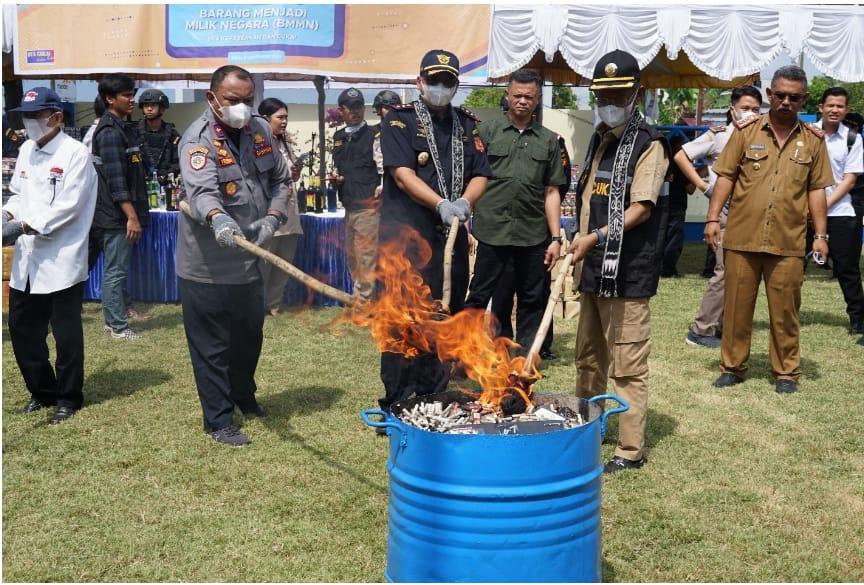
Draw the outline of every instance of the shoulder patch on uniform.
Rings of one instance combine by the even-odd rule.
[[[824,131],[818,128],[814,125],[809,123],[805,123],[804,126],[819,139],[823,140],[825,135]]]
[[[188,151],[190,168],[197,171],[204,168],[206,164],[208,155],[210,151],[207,147],[198,145],[191,147]]]
[[[403,122],[400,120],[391,120],[388,124],[392,127],[397,127],[402,129],[406,129],[407,125]]]
[[[726,126],[724,125],[718,125],[710,128],[709,131],[716,134],[720,133],[724,133],[726,130]]]
[[[480,121],[478,117],[472,112],[463,106],[457,106],[455,109],[466,115],[468,117],[476,122]]]
[[[735,128],[740,130],[752,124],[761,119],[761,116],[751,116],[745,120],[740,122],[738,121],[733,121]]]

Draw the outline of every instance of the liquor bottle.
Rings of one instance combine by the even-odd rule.
[[[165,209],[169,211],[174,211],[174,206],[173,204],[174,200],[174,194],[176,187],[174,173],[169,173],[167,177],[167,183],[165,191]]]
[[[326,207],[325,198],[323,192],[319,186],[314,189],[314,209],[315,213],[322,213]]]
[[[148,205],[151,210],[159,207],[159,183],[154,170],[151,174],[149,179],[146,184],[146,188],[148,197]]]

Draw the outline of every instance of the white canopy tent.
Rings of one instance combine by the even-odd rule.
[[[864,6],[810,5],[754,7],[714,7],[697,5],[617,6],[563,4],[559,5],[493,5],[490,29],[488,68],[490,81],[502,80],[518,68],[530,65],[542,70],[546,79],[557,82],[581,83],[592,76],[594,63],[604,54],[615,49],[626,50],[635,56],[643,70],[643,83],[649,87],[723,87],[734,86],[753,76],[785,50],[792,60],[804,53],[823,74],[845,82],[864,82]]]

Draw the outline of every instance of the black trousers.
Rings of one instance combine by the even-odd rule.
[[[517,323],[516,340],[522,347],[522,351],[526,352],[532,343],[540,324],[549,292],[547,274],[544,258],[548,242],[526,247],[508,246],[493,246],[478,242],[477,257],[469,294],[465,304],[469,307],[485,309],[495,293],[508,264],[512,263],[517,303]],[[500,321],[509,321],[509,315]]]
[[[245,412],[253,410],[258,405],[255,398],[256,386],[254,377],[263,342],[264,292],[262,281],[239,285],[208,284],[178,278],[184,326],[197,389],[203,412],[204,430],[209,432],[221,429],[233,423],[233,410],[235,405]]]
[[[861,241],[861,225],[857,217],[828,217],[827,226],[829,237],[829,254],[833,261],[833,267],[846,303],[846,310],[852,325],[864,324],[864,290],[861,279],[860,264],[862,246]]]
[[[423,354],[411,359],[395,353],[381,352],[380,377],[385,389],[385,396],[378,401],[381,408],[386,411],[395,403],[415,395],[423,395],[444,391],[449,381],[451,365],[440,362],[435,354]],[[431,247],[431,259],[425,266],[421,266],[419,250],[407,250],[425,283],[430,287],[432,298],[442,299],[443,279],[443,259],[446,240],[444,232],[436,231],[420,235]],[[469,268],[467,230],[462,226],[456,239],[452,261],[450,314],[458,313],[463,307],[468,285]],[[382,224],[380,234],[382,243],[400,237],[401,230],[410,228],[393,223]]]
[[[683,251],[685,232],[685,215],[678,213],[670,213],[666,230],[665,245],[663,254],[662,275],[667,276],[671,276],[677,273],[677,263]]]
[[[9,330],[14,353],[27,388],[33,398],[46,405],[55,405],[80,409],[83,403],[84,359],[84,341],[81,314],[84,283],[79,283],[63,290],[45,294],[31,294],[29,282],[24,292],[10,288],[9,303]],[[49,323],[56,343],[56,359],[54,369],[49,360],[49,349],[46,341]]]
[[[496,335],[510,339],[514,339],[514,332],[511,318],[512,316],[514,296],[516,292],[516,279],[512,261],[507,264],[492,298],[491,311],[498,325]],[[551,323],[540,349],[541,353],[551,351],[554,335],[554,324]],[[544,294],[547,300],[551,289],[552,273],[547,270]],[[517,309],[517,329],[521,330],[521,324],[525,318]]]

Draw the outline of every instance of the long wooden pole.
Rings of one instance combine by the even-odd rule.
[[[565,257],[561,265],[559,273],[550,293],[545,311],[538,329],[526,358],[525,369],[529,370],[535,361],[551,324],[555,307],[561,295],[564,283],[569,272],[574,258],[573,254],[569,253]]]
[[[443,261],[442,309],[446,313],[450,314],[450,304],[452,292],[452,259],[455,243],[459,228],[459,219],[455,217],[452,220],[445,245]]]
[[[310,276],[282,258],[258,246],[241,236],[234,234],[234,241],[236,246],[268,262],[286,273],[314,291],[329,297],[348,306],[355,306],[359,302],[352,296]],[[191,209],[186,201],[180,201],[179,208],[192,219]]]

